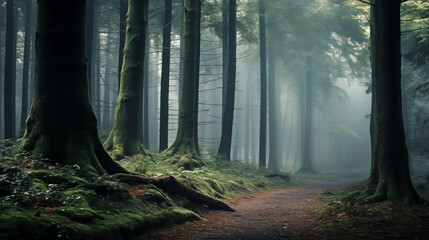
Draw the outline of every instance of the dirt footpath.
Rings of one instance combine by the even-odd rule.
[[[199,213],[207,220],[201,221],[189,222],[168,228],[156,229],[145,233],[136,238],[137,240],[150,239],[244,239],[248,240],[257,239],[318,239],[313,235],[311,230],[315,224],[312,216],[311,203],[306,200],[328,189],[333,189],[342,187],[356,181],[356,179],[312,179],[310,183],[302,186],[280,189],[269,190],[242,197],[241,199],[228,202],[237,212],[213,211]]]

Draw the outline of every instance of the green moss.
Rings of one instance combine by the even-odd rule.
[[[55,212],[59,214],[67,217],[71,219],[72,220],[83,223],[87,223],[93,220],[98,215],[95,211],[90,208],[78,207],[60,207],[55,210]]]

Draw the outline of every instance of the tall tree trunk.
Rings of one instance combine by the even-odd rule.
[[[269,136],[270,140],[269,151],[269,157],[268,168],[274,170],[278,170],[280,165],[279,151],[278,146],[279,143],[277,117],[276,81],[276,77],[275,76],[276,72],[275,63],[275,57],[274,52],[272,49],[268,61],[269,71],[269,77],[268,81],[269,89],[268,88],[269,94]]]
[[[94,62],[94,68],[95,72],[94,77],[94,87],[95,97],[93,102],[94,102],[95,109],[98,125],[101,125],[101,89],[100,85],[101,81],[101,69],[100,48],[101,42],[100,38],[99,27],[97,26],[95,27],[96,31],[95,33],[94,54],[95,55]]]
[[[236,77],[236,17],[237,5],[236,0],[229,0],[229,31],[228,52],[229,56],[228,61],[228,77],[226,97],[225,104],[225,110],[223,115],[222,124],[222,130],[221,139],[218,152],[218,157],[230,161],[233,121],[235,99]]]
[[[35,36],[36,31],[32,30],[31,31],[32,36],[31,45],[32,43],[31,52],[30,70],[29,79],[30,83],[29,84],[30,91],[29,92],[29,98],[28,111],[29,113],[33,100],[34,91],[35,71],[36,51],[35,42],[36,34]],[[37,21],[37,7],[32,7],[32,20],[31,29],[35,29],[36,28],[35,24]]]
[[[375,164],[378,164],[379,176],[377,190],[370,200],[390,200],[399,201],[405,203],[413,203],[422,201],[421,200],[411,183],[408,161],[408,154],[406,145],[402,115],[401,80],[400,19],[400,0],[375,0],[375,59],[376,63],[375,68],[375,81],[374,85],[375,93],[375,109],[376,113],[375,130]]]
[[[147,26],[148,0],[129,0],[127,19],[127,31],[124,49],[124,55],[123,64],[121,72],[121,81],[118,99],[117,98],[115,117],[113,128],[109,136],[104,145],[109,150],[113,150],[113,158],[120,159],[125,155],[129,156],[140,153],[145,154],[145,152],[140,144],[139,135],[142,126],[140,124],[141,112],[143,109],[142,103],[143,99],[143,62],[145,51],[145,42],[147,31]]]
[[[161,85],[160,106],[160,124],[159,131],[160,129],[159,140],[159,152],[161,152],[168,147],[168,130],[169,126],[168,122],[169,114],[169,85],[170,63],[171,35],[172,8],[172,0],[165,0],[164,12],[163,27],[163,34],[162,57]]]
[[[229,30],[228,28],[229,24],[229,20],[228,11],[229,13],[228,4],[228,0],[222,0],[222,119],[226,108],[226,98],[228,79],[228,59],[229,53],[228,54],[229,45],[228,47],[229,37]]]
[[[77,164],[80,168],[79,174],[83,176],[97,176],[106,172],[110,174],[128,172],[112,160],[103,147],[98,135],[96,118],[88,96],[87,65],[85,58],[85,0],[38,0],[38,12],[37,35],[36,46],[37,50],[36,63],[36,75],[34,99],[28,120],[25,134],[20,147],[22,151],[31,152],[36,157],[47,157],[54,163],[73,165]]]
[[[27,111],[28,107],[28,99],[29,93],[28,89],[29,79],[29,72],[31,45],[31,39],[32,33],[31,29],[32,13],[32,5],[31,0],[26,0],[25,25],[25,30],[24,51],[23,74],[22,97],[21,119],[20,124],[20,129],[23,134],[25,127],[25,123],[28,113]]]
[[[180,167],[184,167],[186,169],[193,169],[194,167],[198,167],[204,164],[199,155],[195,145],[194,124],[198,124],[194,121],[195,107],[194,109],[195,97],[196,67],[197,42],[197,35],[200,34],[200,29],[197,28],[198,24],[197,9],[199,4],[194,0],[185,0],[184,33],[183,65],[182,80],[182,86],[177,135],[172,145],[163,153],[165,157],[169,158],[172,164],[176,164]]]
[[[183,53],[183,42],[184,24],[184,0],[180,0],[181,2],[181,6],[180,25],[180,39],[179,62],[179,84],[178,103],[180,107],[181,86],[182,80],[182,76],[183,58],[182,59]]]
[[[93,58],[94,38],[93,40],[94,35],[95,5],[95,1],[97,0],[87,0],[86,3],[86,32],[85,36],[86,40],[86,55],[88,63],[88,74],[89,90],[91,102],[93,102],[94,94],[93,64],[94,64]]]
[[[150,45],[150,41],[149,34],[147,34],[146,39],[145,47],[144,68],[144,73],[143,82],[144,80],[143,93],[143,137],[142,139],[144,147],[148,149],[149,147],[149,61]]]
[[[250,143],[250,102],[251,94],[250,92],[251,84],[248,82],[246,85],[246,102],[245,129],[245,161],[250,163],[252,161],[249,161],[250,151],[249,153]],[[246,80],[249,81],[250,75],[248,69]],[[250,66],[247,68],[250,69]]]
[[[371,0],[372,5],[370,7],[370,49],[371,71],[371,105],[370,128],[371,154],[371,170],[370,177],[368,183],[368,193],[373,194],[375,193],[378,183],[379,178],[378,162],[376,165],[375,149],[374,145],[375,143],[375,113],[376,115],[375,106],[375,90],[374,86],[375,80],[375,66],[376,62],[375,61],[375,18],[374,14],[375,6],[374,8],[375,0]]]
[[[312,87],[312,59],[309,55],[306,60],[306,71],[305,94],[305,114],[303,123],[304,123],[303,129],[305,133],[301,136],[302,138],[301,154],[302,156],[302,164],[301,169],[297,172],[307,173],[311,173],[315,172],[312,166],[312,162],[311,158],[312,154],[312,114],[313,102],[312,98],[313,94]]]
[[[265,18],[265,7],[264,0],[259,0],[259,22],[260,44],[260,87],[261,91],[260,96],[260,130],[259,153],[259,166],[265,169],[266,165],[266,144],[267,112],[267,72],[266,41]]]
[[[124,50],[126,34],[127,20],[128,4],[128,0],[118,0],[120,1],[119,12],[120,10],[119,29],[119,47],[118,68],[118,90],[120,89],[121,73],[122,66],[123,64]]]
[[[200,67],[200,56],[201,36],[201,32],[199,31],[197,32],[196,47],[196,53],[195,60],[196,58],[195,69],[195,79],[194,98],[195,96],[194,105],[194,135],[195,147],[198,153],[199,153],[198,135],[198,127],[199,105],[199,89]],[[197,0],[197,29],[201,29],[201,16],[202,0]]]
[[[4,103],[5,139],[16,139],[16,127],[15,118],[16,104],[15,106],[16,98],[15,100],[16,90],[16,42],[17,38],[16,25],[16,17],[15,0],[8,0],[6,3],[6,46],[5,53],[4,86]]]
[[[103,112],[103,128],[108,129],[110,125],[110,117],[109,117],[111,109],[110,100],[110,95],[111,87],[110,83],[111,65],[111,58],[110,60],[111,53],[110,49],[112,45],[111,35],[110,30],[107,34],[106,41],[107,41],[106,46],[106,54],[105,52],[106,59],[104,77],[104,98],[103,103],[104,101],[103,107],[104,105]]]

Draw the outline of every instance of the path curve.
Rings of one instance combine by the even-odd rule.
[[[202,221],[188,222],[168,228],[155,229],[138,236],[136,240],[157,239],[173,239],[177,240],[204,239],[244,239],[248,240],[265,239],[315,239],[311,230],[315,224],[312,215],[311,202],[306,200],[329,189],[341,188],[357,180],[355,179],[312,179],[309,183],[305,185],[281,189],[268,190],[245,196],[238,200],[228,202],[237,212],[211,211],[201,214],[206,220]]]

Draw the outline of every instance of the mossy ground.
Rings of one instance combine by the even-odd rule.
[[[429,223],[429,204],[404,205],[399,203],[385,201],[376,203],[366,203],[365,182],[362,182],[341,190],[332,191],[328,190],[322,194],[312,199],[313,203],[314,212],[316,216],[316,226],[314,230],[324,239],[342,239],[346,237],[349,239],[423,239],[428,236],[429,232],[426,227]],[[418,189],[420,196],[427,200],[429,196],[429,183],[420,182],[419,185],[425,186]]]
[[[201,219],[199,215],[187,209],[186,199],[168,195],[153,185],[145,185],[131,186],[118,182],[114,176],[104,176],[88,179],[78,177],[79,166],[66,166],[58,165],[52,166],[49,159],[30,159],[24,154],[17,154],[15,144],[11,142],[2,145],[2,156],[0,166],[0,233],[0,240],[5,239],[127,239],[134,234],[150,228],[164,226],[185,221]],[[240,194],[246,194],[263,189],[289,186],[293,184],[278,178],[270,179],[263,176],[266,172],[258,170],[255,166],[243,164],[237,161],[229,162],[205,161],[208,165],[191,171],[178,168],[156,154],[151,157],[137,155],[121,160],[121,165],[131,171],[148,176],[172,175],[186,185],[204,194],[217,198],[232,198]]]

